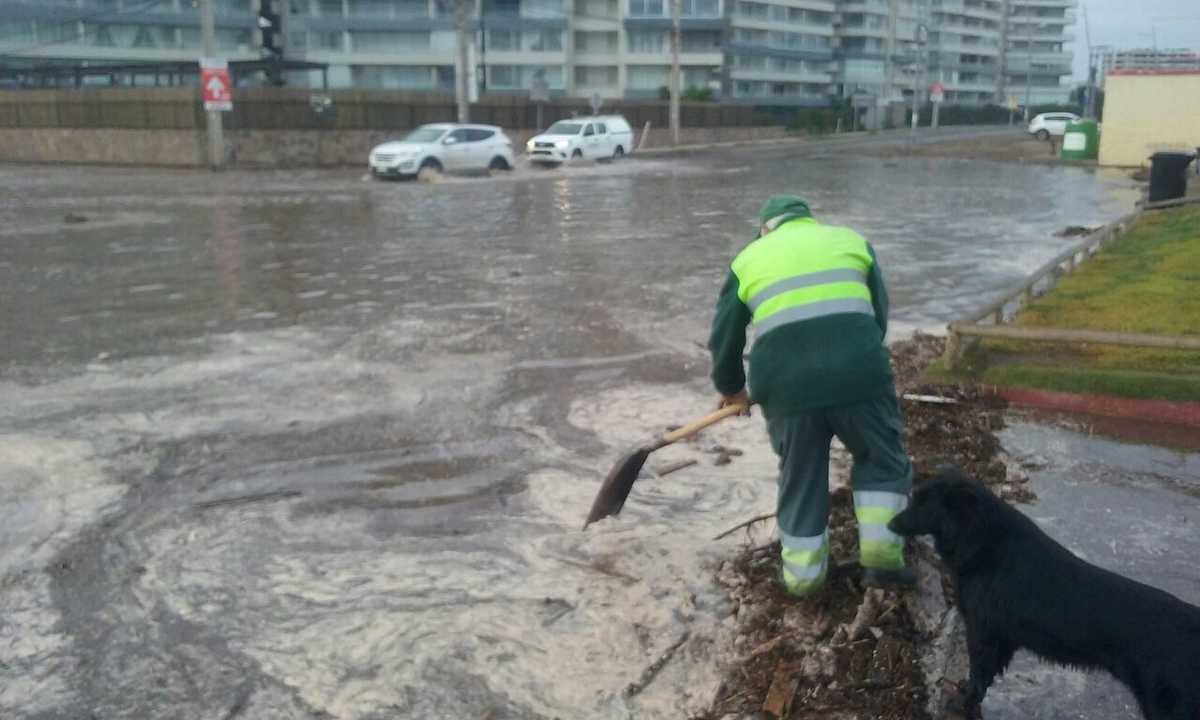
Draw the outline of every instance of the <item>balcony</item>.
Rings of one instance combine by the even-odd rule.
[[[933,13],[951,14],[987,20],[999,21],[1004,15],[1002,8],[997,2],[994,7],[987,7],[975,4],[969,5],[959,0],[943,0],[939,2],[935,1],[931,7]]]
[[[1077,0],[1012,0],[1012,6],[1041,7],[1068,8],[1073,8],[1077,6]]]

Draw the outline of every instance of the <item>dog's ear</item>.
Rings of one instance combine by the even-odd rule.
[[[968,481],[950,488],[944,496],[945,510],[942,532],[952,557],[948,558],[956,569],[960,570],[973,562],[993,544],[996,525],[992,520],[989,504],[983,490]]]

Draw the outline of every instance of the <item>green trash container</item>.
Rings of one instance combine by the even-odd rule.
[[[1094,160],[1098,158],[1099,144],[1099,129],[1096,121],[1086,119],[1066,124],[1061,153],[1061,158],[1067,160]]]

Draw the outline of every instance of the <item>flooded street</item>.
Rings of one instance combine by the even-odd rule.
[[[712,409],[705,342],[717,291],[732,257],[755,233],[753,217],[767,195],[791,191],[808,198],[819,220],[852,226],[874,243],[892,295],[892,337],[939,327],[1030,272],[1072,242],[1052,235],[1067,225],[1096,225],[1128,212],[1137,194],[1125,176],[1083,169],[926,158],[879,158],[816,142],[425,184],[365,182],[359,172],[180,172],[90,168],[0,167],[0,505],[0,716],[38,718],[679,718],[706,705],[719,678],[716,665],[730,614],[710,575],[740,538],[709,541],[719,531],[773,507],[775,463],[759,418],[727,422],[694,442],[654,453],[649,470],[690,458],[699,465],[639,484],[620,518],[579,531],[600,481],[618,455],[664,429]],[[681,649],[641,693],[625,692],[669,647]],[[745,452],[722,466],[719,446]]]

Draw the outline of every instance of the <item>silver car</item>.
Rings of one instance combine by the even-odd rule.
[[[398,141],[385,142],[372,149],[369,156],[369,169],[375,177],[413,177],[425,171],[448,172],[461,172],[511,169],[515,164],[512,143],[500,127],[486,125],[443,123],[420,126]]]

